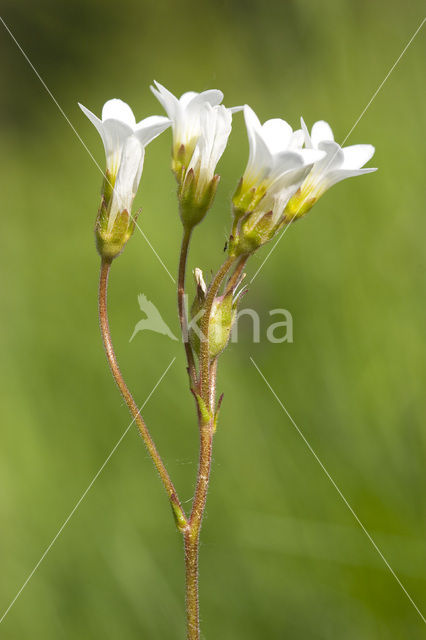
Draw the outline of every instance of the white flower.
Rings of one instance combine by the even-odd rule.
[[[250,223],[255,224],[261,215],[269,211],[273,211],[273,221],[277,223],[288,201],[300,186],[314,164],[324,156],[324,152],[313,149],[303,149],[303,134],[302,130],[293,131],[291,126],[285,121],[281,119],[272,119],[267,121],[262,125],[254,112],[249,106],[245,104],[244,113],[249,143],[249,157],[242,181],[234,197],[234,205],[237,210],[244,211],[250,210],[255,211]]]
[[[213,106],[219,105],[223,99],[223,93],[219,90],[213,89],[198,93],[192,91],[184,93],[179,99],[159,83],[155,81],[155,87],[151,86],[152,91],[163,107],[172,122],[174,155],[177,155],[182,145],[185,147],[185,157],[190,158],[200,135],[202,127],[201,118],[201,112],[206,104]]]
[[[376,168],[361,168],[374,156],[375,148],[369,144],[359,144],[342,148],[334,139],[333,133],[329,124],[323,121],[319,121],[314,124],[310,135],[302,117],[301,122],[305,138],[305,144],[308,149],[317,149],[325,152],[325,157],[314,165],[302,188],[307,197],[317,199],[329,188],[344,179],[376,171]]]
[[[193,171],[196,178],[195,198],[201,198],[208,186],[214,178],[216,166],[226,147],[232,126],[232,115],[230,110],[221,105],[212,106],[206,102],[200,110],[200,132],[187,172]]]
[[[105,191],[113,190],[111,200],[108,204],[109,211],[108,230],[111,231],[118,213],[125,210],[130,214],[131,207],[138,188],[142,172],[145,150],[145,146],[155,138],[171,124],[169,119],[161,116],[151,116],[137,123],[130,107],[124,101],[113,99],[106,102],[103,108],[101,120],[85,107],[79,103],[81,109],[98,130],[104,144],[106,156],[106,186]]]
[[[231,130],[233,112],[241,107],[230,109],[222,105],[223,93],[218,90],[208,90],[201,93],[190,92],[184,93],[179,99],[156,81],[151,89],[166,111],[172,122],[173,135],[172,168],[177,180],[181,219],[186,228],[192,228],[201,221],[213,203],[219,179],[215,174],[216,166],[226,147]]]

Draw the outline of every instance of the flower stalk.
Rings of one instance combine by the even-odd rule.
[[[178,294],[177,298],[178,304],[178,313],[187,361],[188,373],[190,381],[191,387],[196,385],[196,371],[193,352],[189,341],[187,312],[185,306],[185,283],[187,259],[192,232],[192,228],[184,227],[183,232],[180,255],[178,277]]]
[[[125,382],[118,364],[113,345],[109,326],[107,300],[108,282],[111,264],[111,260],[102,259],[100,271],[98,304],[100,327],[104,346],[111,372],[123,398],[126,403],[155,466],[159,474],[169,499],[178,530],[184,532],[188,527],[188,522],[176,490],[148,429],[141,415],[138,407],[132,395]]]

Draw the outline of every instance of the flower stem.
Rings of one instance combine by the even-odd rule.
[[[199,549],[199,543],[202,521],[206,503],[211,466],[213,438],[213,420],[207,425],[200,425],[200,455],[196,490],[188,530],[184,533],[185,551],[186,583],[187,640],[200,640],[199,616],[198,575]]]
[[[216,388],[217,369],[218,361],[217,357],[210,363],[210,391],[209,395],[210,399],[210,410],[213,416],[215,410]]]
[[[199,610],[198,593],[198,561],[199,537],[194,539],[190,531],[184,534],[185,565],[186,587],[186,607],[187,629],[187,640],[199,640],[200,636]]]
[[[196,487],[188,529],[184,534],[185,550],[186,585],[187,640],[200,640],[199,617],[198,570],[200,532],[205,509],[211,468],[213,439],[214,433],[214,412],[217,360],[210,362],[208,341],[211,309],[216,295],[234,261],[233,257],[228,259],[219,270],[210,286],[206,298],[201,328],[203,335],[206,339],[201,340],[200,355],[200,394],[206,404],[210,409],[212,416],[211,420],[206,425],[199,413],[200,449]]]
[[[187,360],[188,368],[188,376],[189,374],[191,384],[196,385],[196,372],[193,353],[189,342],[188,329],[188,323],[186,311],[184,303],[185,289],[185,279],[188,251],[192,233],[192,228],[184,227],[181,247],[178,276],[178,312]]]
[[[239,279],[248,259],[249,255],[244,255],[239,260],[234,272],[227,283],[226,288],[226,293],[232,290],[237,284]]]
[[[169,498],[178,529],[182,532],[186,530],[188,526],[188,522],[174,486],[147,427],[131,394],[125,382],[120,370],[113,347],[108,320],[107,299],[108,280],[111,263],[111,261],[103,259],[101,263],[99,289],[99,318],[101,331],[106,354],[113,377],[136,423],[148,451],[159,474]]]

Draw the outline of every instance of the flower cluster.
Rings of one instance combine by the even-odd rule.
[[[189,231],[202,220],[213,203],[219,180],[216,167],[226,147],[232,126],[232,114],[243,109],[249,144],[249,160],[233,197],[233,224],[229,244],[229,256],[234,257],[249,255],[276,235],[285,225],[306,214],[326,190],[341,180],[376,170],[362,168],[375,153],[372,145],[356,145],[343,148],[335,142],[330,126],[324,121],[315,122],[310,135],[302,118],[300,129],[294,131],[286,121],[278,118],[266,121],[263,126],[250,106],[227,108],[222,104],[223,94],[218,90],[208,90],[200,93],[188,92],[177,98],[158,82],[151,89],[165,110],[168,117],[151,116],[137,123],[130,107],[120,100],[110,100],[103,106],[102,121],[85,107],[79,105],[103,138],[106,156],[106,168],[101,203],[96,224],[96,236],[98,249],[104,258],[112,259],[120,253],[134,230],[135,218],[130,211],[140,182],[146,145],[171,125],[173,134],[172,169],[177,180],[180,215],[184,228]]]
[[[302,118],[302,128],[294,131],[288,123],[281,119],[270,119],[262,125],[252,109],[246,105],[244,111],[249,143],[249,160],[243,176],[233,197],[233,212],[234,220],[229,249],[230,255],[249,255],[272,238],[287,224],[307,213],[326,190],[341,180],[376,170],[360,168],[375,154],[372,145],[356,145],[342,149],[334,140],[330,126],[322,121],[314,123],[311,137]]]

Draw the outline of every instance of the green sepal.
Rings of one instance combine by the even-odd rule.
[[[175,521],[176,526],[179,532],[183,533],[188,527],[188,523],[176,498],[173,494],[170,500],[170,504],[172,509],[172,513]]]
[[[104,259],[111,260],[118,256],[123,250],[128,241],[133,234],[136,224],[136,216],[132,217],[126,209],[118,213],[110,230],[109,227],[109,213],[104,195],[103,195],[95,226],[95,236],[97,249],[99,253]]]
[[[108,210],[112,198],[116,176],[113,176],[109,170],[106,170],[104,178],[101,192],[105,205],[106,209]]]
[[[232,198],[233,210],[234,218],[238,219],[248,212],[253,210],[260,202],[266,193],[266,185],[262,185],[249,187],[250,186],[244,184],[243,178],[241,178],[238,184],[235,192]]]
[[[180,185],[184,177],[185,167],[185,145],[181,144],[174,152],[172,150],[172,169],[177,181]]]
[[[196,142],[196,137],[185,144],[176,145],[172,150],[172,170],[179,185],[181,185],[185,177],[185,173],[193,154]]]
[[[261,216],[255,223],[251,220],[258,215],[249,213],[242,219],[237,228],[235,234],[231,237],[229,245],[229,256],[236,257],[251,254],[272,238],[276,233],[279,227],[279,223],[275,223],[273,219],[273,215],[272,211],[268,211]]]
[[[222,393],[219,398],[216,410],[214,417],[213,426],[213,433],[215,433],[217,429],[217,425],[220,411],[221,405],[223,400],[224,394]]]
[[[200,313],[200,316],[196,323],[199,331],[201,331],[201,321],[202,315],[200,312],[203,308],[205,301],[205,292],[202,287],[200,283],[196,279],[197,284],[196,293],[190,311],[190,317],[192,321]],[[195,354],[199,357],[200,349],[200,337],[198,332],[193,329],[191,324],[189,331],[189,341],[192,348]],[[194,271],[194,278],[195,276],[195,270]]]
[[[287,222],[292,220],[297,219],[303,216],[313,207],[317,200],[317,197],[306,198],[301,189],[299,188],[298,190],[292,197],[288,203],[285,210],[285,218]]]
[[[223,296],[216,298],[213,304],[210,317],[209,328],[209,355],[212,360],[220,355],[226,347],[228,343],[233,323],[235,319],[236,312],[236,308],[233,302],[233,292],[232,290]]]
[[[213,416],[211,412],[202,398],[197,392],[193,390],[193,393],[197,401],[199,411],[201,419],[201,426],[206,426],[212,422]]]
[[[196,175],[192,168],[186,174],[183,181],[178,188],[179,210],[183,226],[187,229],[191,229],[201,222],[212,205],[215,197],[220,177],[216,174],[203,190],[202,193],[198,193],[198,186],[199,176]]]

